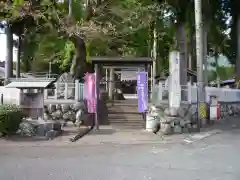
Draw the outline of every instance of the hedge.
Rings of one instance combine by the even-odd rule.
[[[1,132],[3,136],[14,134],[19,128],[19,126],[22,121],[23,115],[22,111],[20,107],[16,105],[0,105],[0,134]]]

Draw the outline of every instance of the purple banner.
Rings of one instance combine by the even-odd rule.
[[[145,112],[147,110],[148,102],[148,93],[147,76],[147,72],[139,72],[137,75],[137,86],[138,102],[138,112]]]

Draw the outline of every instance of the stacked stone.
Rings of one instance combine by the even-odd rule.
[[[162,134],[167,135],[177,133],[186,133],[195,131],[197,128],[197,108],[196,106],[192,106],[189,108],[185,108],[181,107],[177,109],[175,108],[166,108],[160,109],[162,108],[157,108],[156,107],[158,116],[157,119],[159,119],[159,123],[155,125],[157,129],[159,126],[160,131],[158,131]]]
[[[219,105],[221,106],[221,111],[220,109],[221,115],[220,114],[221,118],[222,119],[223,119],[228,116],[230,116],[239,115],[240,113],[240,104],[223,104]]]
[[[86,110],[84,102],[78,102],[74,104],[59,104],[55,105],[51,104],[46,108],[48,110],[44,112],[44,120],[50,120],[48,119],[55,120],[63,120],[64,122],[63,126],[64,125],[68,122],[70,121],[71,122],[75,125],[77,121],[82,120],[80,119],[83,114],[86,113]]]

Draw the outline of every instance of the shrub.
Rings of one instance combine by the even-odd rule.
[[[20,107],[16,105],[0,105],[0,134],[1,132],[3,136],[12,134],[16,132],[19,128],[19,126],[22,121],[23,115],[22,111]]]

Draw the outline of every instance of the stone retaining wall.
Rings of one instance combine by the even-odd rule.
[[[159,106],[158,107],[154,106],[150,106],[148,112],[148,116],[152,116],[156,121],[156,124],[154,129],[153,130],[154,133],[159,132],[164,135],[178,133],[185,133],[194,132],[198,130],[198,127],[197,122],[198,118],[197,104],[193,104],[191,105],[186,105],[179,108],[178,109],[174,108],[169,108],[165,105]],[[221,105],[221,119],[226,119],[227,116],[230,116],[239,115],[240,111],[240,104],[235,103],[233,104],[220,103]],[[209,107],[208,105],[208,109],[209,111]]]

